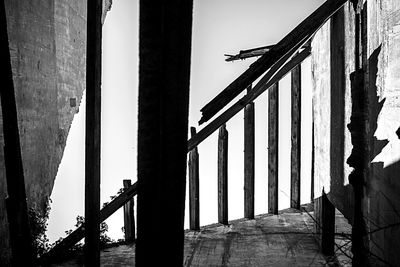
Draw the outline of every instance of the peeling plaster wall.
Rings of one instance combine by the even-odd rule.
[[[43,210],[47,199],[51,193],[57,172],[63,153],[67,137],[74,115],[78,110],[79,105],[85,85],[86,15],[86,2],[78,0],[37,0],[33,1],[15,0],[5,0],[6,8],[10,49],[17,105],[19,127],[28,206]],[[0,237],[0,265],[7,266],[10,255],[7,217],[4,200],[7,194],[4,165],[4,152],[0,149]],[[0,147],[4,145],[1,129]]]
[[[363,201],[364,219],[366,223],[370,250],[372,254],[371,259],[373,266],[384,266],[389,263],[395,266],[400,266],[400,255],[398,251],[400,240],[400,138],[396,133],[400,125],[400,0],[370,0],[364,2],[364,9],[366,21],[364,30],[366,37],[363,41],[363,56],[362,65],[365,71],[365,82],[368,95],[368,121],[370,160],[371,166],[364,188],[365,197]],[[332,49],[330,37],[338,32],[331,32],[331,24],[334,18],[321,28],[314,38],[312,44],[312,67],[314,112],[315,128],[315,198],[320,197],[323,187],[334,205],[351,221],[353,216],[352,193],[352,187],[348,183],[348,179],[351,169],[346,163],[352,148],[349,131],[346,126],[350,121],[352,103],[351,105],[350,75],[354,70],[355,63],[354,10],[350,4],[345,4],[343,20],[344,28],[344,79],[343,103],[338,103],[332,98],[338,89],[332,87],[331,78],[338,70],[330,67]],[[331,125],[335,125],[334,114],[339,111],[344,113],[342,135]],[[342,155],[335,154],[331,144],[335,138],[341,138],[343,148]],[[336,160],[344,161],[338,165]],[[331,168],[336,165],[340,170]]]

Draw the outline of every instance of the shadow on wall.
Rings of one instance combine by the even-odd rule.
[[[369,213],[364,215],[366,222],[370,240],[371,263],[375,266],[385,265],[388,266],[399,266],[400,262],[400,255],[397,250],[400,244],[400,167],[400,161],[398,160],[388,166],[384,166],[384,162],[371,162],[370,177],[366,182],[366,194],[369,204]],[[378,72],[378,57],[382,48],[380,45],[371,55],[369,59],[370,77],[369,76],[370,86],[369,92],[370,110],[370,141],[371,145],[370,162],[381,153],[384,148],[389,144],[389,140],[378,140],[374,135],[378,127],[377,122],[386,99],[379,101],[376,84]],[[400,127],[396,132],[399,139]]]

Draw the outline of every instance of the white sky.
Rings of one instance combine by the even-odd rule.
[[[191,94],[189,126],[198,126],[197,122],[200,118],[200,109],[219,92],[243,72],[255,59],[240,61],[232,63],[225,62],[223,54],[236,54],[239,50],[274,44],[280,40],[324,1],[316,0],[195,0],[194,6],[191,77]],[[102,152],[101,203],[110,201],[109,196],[115,195],[122,186],[122,179],[136,180],[137,94],[138,82],[138,1],[128,0],[117,0],[114,4],[106,19],[103,29],[102,135]],[[80,108],[73,121],[51,198],[53,202],[49,220],[48,233],[51,242],[64,235],[65,230],[74,229],[76,215],[84,215],[84,130],[85,102],[83,98]],[[200,160],[200,223],[203,225],[217,222],[217,135],[213,134],[199,146]],[[229,134],[229,220],[243,217],[243,113],[241,112],[226,124]],[[280,119],[279,166],[280,210],[289,206],[290,152],[290,76],[280,82]],[[256,214],[267,213],[267,96],[265,92],[256,102]],[[303,69],[302,176],[302,203],[309,202],[310,195],[311,115],[311,82],[310,61],[306,59]],[[122,238],[123,215],[121,209],[107,220],[109,227],[109,236],[114,239]],[[188,215],[184,220],[188,226]]]

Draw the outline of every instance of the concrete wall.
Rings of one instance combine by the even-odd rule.
[[[400,140],[396,133],[400,125],[400,2],[396,0],[370,0],[364,2],[364,37],[362,41],[362,57],[361,64],[365,71],[365,87],[368,94],[368,117],[367,126],[370,169],[365,181],[363,203],[364,217],[373,267],[390,263],[394,266],[400,266],[400,256],[398,252],[400,236],[400,162]],[[315,126],[315,196],[320,197],[323,187],[331,201],[351,222],[353,214],[352,188],[348,183],[348,176],[352,169],[345,163],[351,152],[350,133],[346,125],[350,122],[351,106],[350,73],[354,72],[355,60],[355,28],[353,7],[348,3],[341,12],[330,20],[318,33],[313,40],[312,47],[313,94]]]
[[[86,17],[86,1],[74,0],[37,0],[33,1],[15,0],[5,0],[6,7],[10,49],[17,104],[19,126],[28,206],[42,210],[52,190],[55,178],[63,153],[68,133],[74,114],[78,112],[79,105],[85,85]],[[4,199],[7,195],[5,179],[4,160],[4,152],[0,149],[0,261],[2,266],[7,264],[10,254],[8,243],[8,227]],[[0,147],[4,146],[1,129]]]

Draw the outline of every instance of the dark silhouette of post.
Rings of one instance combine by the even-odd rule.
[[[135,241],[135,227],[134,206],[134,199],[133,197],[130,201],[125,204],[124,205],[124,223],[125,241],[129,243],[131,243]],[[128,189],[131,185],[131,180],[123,180],[123,184],[124,190]]]
[[[254,102],[250,102],[252,103],[247,104],[244,111],[244,218],[254,219],[254,194],[255,156],[255,115]],[[251,89],[251,84],[248,88],[248,93]]]
[[[137,229],[136,252],[135,256],[136,266],[179,266],[183,265],[185,199],[186,181],[188,126],[189,94],[192,20],[193,4],[192,0],[180,0],[158,1],[141,0],[139,5],[140,9],[139,27],[139,103],[138,126],[138,184],[137,207]]]
[[[189,152],[189,159],[188,163],[189,171],[189,204],[190,230],[200,230],[199,213],[199,156],[197,146]],[[191,126],[191,136],[196,135],[196,128]]]
[[[218,222],[227,225],[228,223],[228,132],[224,123],[219,129],[218,144]]]
[[[2,72],[2,85],[0,90],[4,143],[4,151],[7,191],[6,206],[10,237],[10,242],[12,255],[11,266],[33,266],[34,255],[32,245],[32,240],[29,225],[27,209],[24,174],[22,160],[18,124],[17,109],[14,88],[11,62],[8,39],[7,24],[6,14],[4,1],[1,1],[0,6],[0,64]]]
[[[290,201],[290,208],[300,209],[300,195],[301,173],[301,66],[299,63],[291,72],[291,186],[290,190],[291,194]]]
[[[314,205],[316,216],[316,226],[317,238],[319,241],[322,253],[326,255],[334,255],[335,235],[335,208],[328,198],[323,190],[321,197],[315,199]]]
[[[278,147],[279,133],[278,129],[279,121],[279,87],[278,82],[269,88],[268,93],[268,212],[272,214],[278,214]]]
[[[101,22],[102,10],[102,0],[88,0],[87,11],[87,40],[86,73],[86,120],[85,175],[85,254],[85,266],[100,266],[100,242],[99,244],[100,231],[99,227],[100,223],[100,173],[101,131],[101,60],[102,26]]]

